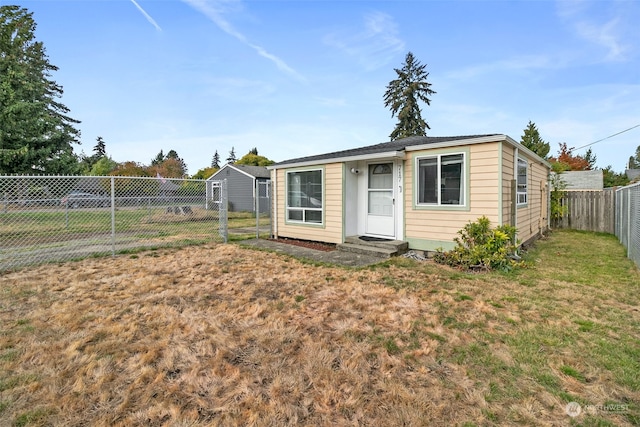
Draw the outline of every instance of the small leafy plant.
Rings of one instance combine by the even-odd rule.
[[[438,251],[434,258],[436,262],[466,269],[477,270],[489,270],[494,269],[508,271],[523,264],[516,255],[517,247],[515,243],[516,228],[509,225],[503,225],[492,229],[489,218],[483,216],[476,221],[468,223],[462,230],[458,231],[459,237],[455,237],[456,247],[449,251]]]

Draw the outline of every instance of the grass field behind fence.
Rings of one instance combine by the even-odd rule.
[[[194,207],[191,213],[184,215],[168,211],[166,206],[149,206],[138,208],[118,208],[115,212],[115,234],[112,233],[112,214],[110,208],[94,209],[65,209],[33,211],[8,211],[0,214],[0,270],[7,267],[33,264],[41,262],[75,259],[91,255],[97,255],[142,247],[178,246],[188,244],[222,241],[218,211]],[[255,231],[249,233],[256,225],[256,219],[251,212],[229,212],[228,217],[228,230],[243,228],[243,237],[255,236]],[[260,225],[264,227],[270,223],[267,216],[259,218]],[[263,231],[263,235],[269,234]]]

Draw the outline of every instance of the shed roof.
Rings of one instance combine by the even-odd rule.
[[[570,171],[562,172],[560,176],[563,182],[566,183],[566,190],[603,190],[603,170],[591,170],[589,171]]]
[[[627,169],[626,168],[625,173],[631,182],[632,181],[637,178],[640,177],[640,169]]]
[[[253,178],[270,179],[270,171],[266,167],[262,166],[245,165],[241,165],[230,163],[228,163],[223,166],[215,173],[210,177],[206,180],[215,180],[219,174],[221,174],[223,170],[228,169],[233,169],[245,175],[249,176]]]

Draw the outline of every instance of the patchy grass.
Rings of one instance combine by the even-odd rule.
[[[399,258],[360,270],[302,263],[286,256],[229,245],[172,248],[34,268],[0,275],[0,425],[177,425],[451,425],[466,426],[511,425],[637,425],[640,421],[640,275],[614,237],[589,233],[556,232],[527,254],[529,268],[512,273],[467,274],[446,267]],[[571,419],[565,412],[566,403],[574,401],[586,408],[580,416]]]

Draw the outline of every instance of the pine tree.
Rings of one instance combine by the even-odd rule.
[[[213,156],[211,164],[211,167],[214,168],[220,169],[220,163],[219,165],[220,159],[220,157],[217,150],[216,150]]]
[[[549,153],[550,149],[550,144],[546,142],[540,137],[539,132],[536,126],[533,122],[529,121],[527,126],[521,139],[521,144],[535,153],[542,158],[546,159]]]
[[[583,157],[587,163],[587,165],[588,165],[586,170],[594,170],[596,165],[597,156],[593,153],[591,148],[589,148]]]
[[[233,146],[231,150],[229,153],[229,157],[226,159],[227,163],[235,163],[237,159],[236,156],[235,151]]]
[[[80,122],[67,116],[69,109],[57,100],[63,93],[62,87],[51,79],[51,73],[59,69],[49,62],[43,43],[36,41],[34,33],[36,26],[32,13],[18,6],[0,6],[0,88],[0,170],[0,174],[30,173],[67,174],[78,173],[80,166],[77,155],[73,151],[73,144],[78,144],[80,132],[73,126]]]
[[[628,169],[640,169],[640,147],[639,145],[636,149],[635,154],[634,156],[630,156],[628,165]]]
[[[151,166],[155,166],[161,164],[166,158],[166,156],[164,154],[162,148],[159,153],[151,160]]]
[[[96,161],[106,155],[106,145],[102,137],[98,135],[97,140],[97,142],[93,149],[95,158],[96,158]]]
[[[397,75],[397,79],[393,80],[388,84],[384,97],[384,105],[391,108],[392,117],[397,115],[398,121],[394,130],[390,135],[391,140],[412,136],[426,136],[426,129],[430,129],[429,124],[422,118],[419,100],[430,106],[431,100],[429,96],[435,94],[427,80],[429,73],[425,71],[426,67],[414,58],[410,51],[406,56],[405,63],[401,69],[394,69]]]

